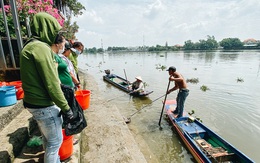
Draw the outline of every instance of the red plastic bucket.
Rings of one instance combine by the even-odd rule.
[[[2,86],[6,86],[8,84],[5,82],[0,82],[0,88]]]
[[[82,108],[84,110],[88,109],[90,105],[90,97],[91,91],[89,90],[77,90],[76,92],[75,90],[75,95],[76,99]]]
[[[62,161],[68,159],[73,153],[73,135],[69,136],[66,136],[65,131],[66,130],[62,129],[63,139],[63,141],[59,150],[59,154],[61,162]]]
[[[24,92],[22,88],[22,82],[20,81],[11,81],[13,82],[9,82],[7,85],[11,86],[15,86],[16,90],[16,94],[17,100],[23,99],[24,95]]]

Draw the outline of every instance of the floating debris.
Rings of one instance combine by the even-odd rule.
[[[160,54],[160,57],[164,57],[164,55],[162,54]]]
[[[237,78],[237,82],[243,82],[245,81],[241,78]]]
[[[162,71],[166,69],[166,66],[160,64],[156,64],[156,69],[158,69],[162,70]]]
[[[207,86],[203,85],[200,87],[201,90],[205,92],[205,91],[210,90]]]
[[[189,116],[191,116],[195,114],[195,111],[193,110],[190,111],[192,112],[188,112]],[[202,122],[201,118],[200,118],[196,116],[195,117],[196,119],[202,123]]]
[[[190,116],[196,113],[195,112],[194,110],[190,110],[192,111],[187,113],[190,115]]]
[[[199,83],[199,79],[197,78],[190,78],[192,79],[187,79],[186,82],[188,83],[192,83],[196,84]]]

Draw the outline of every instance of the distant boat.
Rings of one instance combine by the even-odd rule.
[[[103,76],[103,80],[122,90],[125,92],[126,92],[133,96],[138,97],[143,97],[148,95],[152,93],[154,92],[152,91],[148,91],[146,90],[142,92],[138,93],[132,93],[132,92],[129,88],[129,87],[131,84],[131,82],[121,77],[114,74],[108,74]]]
[[[218,135],[196,119],[192,117],[185,116],[180,118],[174,118],[173,110],[175,110],[176,104],[176,100],[167,100],[165,104],[165,108],[168,118],[175,129],[179,136],[186,146],[197,162],[208,163],[212,163],[210,162],[217,163],[253,163],[254,161],[252,160],[225,140]]]

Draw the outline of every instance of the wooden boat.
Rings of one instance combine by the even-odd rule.
[[[136,93],[132,93],[130,89],[128,88],[131,84],[131,82],[121,77],[114,74],[108,74],[103,76],[103,80],[122,90],[125,92],[126,92],[133,96],[139,97],[143,97],[148,95],[152,93],[154,91],[149,91],[145,90],[144,92]]]
[[[197,162],[208,163],[220,163],[218,162],[225,163],[250,163],[255,162],[252,160],[225,140],[207,127],[196,119],[192,117],[186,116],[184,113],[184,117],[178,118],[174,118],[173,110],[175,110],[176,104],[176,100],[167,100],[165,104],[165,108],[168,118],[173,125],[176,131],[182,140]]]

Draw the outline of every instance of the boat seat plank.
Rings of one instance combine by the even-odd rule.
[[[206,131],[202,128],[194,123],[184,122],[186,123],[181,123],[179,124],[185,131],[191,135],[194,134],[206,133]]]

